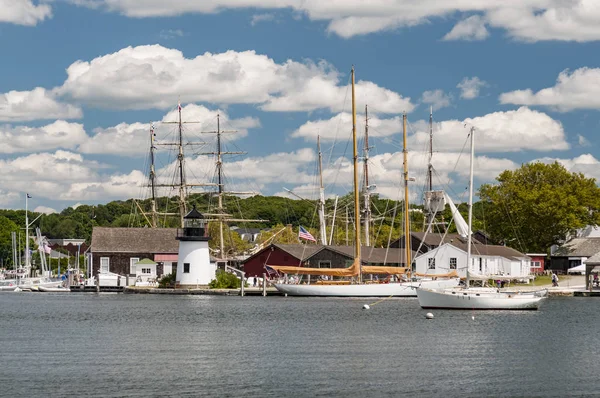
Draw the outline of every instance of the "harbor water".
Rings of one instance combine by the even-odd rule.
[[[0,368],[0,396],[11,397],[196,397],[313,397],[317,396],[348,397],[408,396],[413,397],[541,397],[600,396],[600,347],[597,338],[600,321],[599,300],[592,298],[549,298],[538,311],[518,312],[427,311],[420,309],[416,299],[390,299],[377,303],[375,299],[354,299],[275,297],[177,296],[156,295],[4,293],[0,295],[0,337],[2,357]],[[433,312],[434,320],[425,319],[426,312]],[[363,304],[370,304],[372,309],[364,310]]]

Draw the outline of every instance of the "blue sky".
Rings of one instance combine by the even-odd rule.
[[[600,178],[598,143],[600,96],[600,5],[586,0],[524,0],[519,2],[435,1],[381,0],[367,3],[359,0],[334,1],[176,0],[169,2],[154,0],[0,0],[0,44],[3,56],[0,80],[0,208],[23,208],[25,191],[32,193],[31,208],[52,211],[82,203],[105,203],[111,200],[148,196],[146,185],[149,125],[154,122],[158,140],[168,141],[174,132],[173,125],[162,123],[176,118],[177,101],[181,100],[185,120],[199,123],[185,126],[189,138],[209,142],[195,152],[210,151],[211,137],[198,132],[216,128],[216,114],[220,112],[224,128],[239,131],[226,137],[226,150],[248,152],[243,156],[232,156],[224,166],[229,189],[286,195],[285,187],[307,197],[315,197],[316,135],[322,135],[327,196],[350,190],[350,101],[348,82],[351,65],[356,67],[359,132],[364,132],[364,104],[370,108],[371,178],[382,196],[398,198],[401,184],[401,113],[408,112],[411,174],[418,178],[411,191],[414,201],[421,196],[426,160],[425,151],[430,105],[434,110],[436,184],[463,200],[468,170],[468,153],[461,153],[467,137],[466,123],[477,130],[476,184],[492,181],[502,171],[535,160],[562,162],[569,170]],[[213,175],[213,159],[190,152],[187,160],[189,182],[209,182]],[[162,182],[172,181],[172,154],[161,151],[157,165]]]

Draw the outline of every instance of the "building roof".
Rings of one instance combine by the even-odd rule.
[[[176,239],[177,233],[177,228],[123,228],[101,227],[94,227],[92,234],[91,252],[111,252],[134,253],[178,253],[179,249],[179,243]]]
[[[551,257],[566,257],[570,256],[575,257],[590,257],[600,252],[600,237],[590,237],[586,238],[575,238],[564,244],[557,249]]]
[[[411,232],[411,236],[412,236],[423,242],[426,246],[439,246],[445,243],[448,243],[452,241],[466,242],[466,238],[464,238],[460,235],[455,233],[449,233],[445,235],[438,233],[413,232]],[[473,244],[479,244],[479,240],[473,239]]]
[[[401,264],[405,263],[405,248],[377,248],[362,246],[361,249],[361,262],[368,264]],[[350,258],[354,258],[354,246],[323,246],[321,250],[329,250],[337,252]],[[417,254],[415,251],[411,251],[413,260]]]
[[[320,250],[325,246],[321,245],[313,245],[291,244],[274,244],[272,245],[286,252],[296,258],[300,260],[304,260],[308,258]]]
[[[477,243],[472,245],[471,250],[472,255],[477,256],[497,256],[507,258],[513,260],[518,260],[523,258],[527,258],[528,256],[510,247],[497,245],[487,245]],[[447,243],[465,252],[467,252],[468,247],[466,243],[462,242],[455,242]]]

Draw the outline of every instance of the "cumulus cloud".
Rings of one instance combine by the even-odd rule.
[[[426,91],[422,93],[421,102],[432,106],[433,110],[437,110],[446,107],[450,106],[451,102],[451,96],[443,92],[443,90],[438,89],[436,90]]]
[[[183,102],[204,102],[230,104],[236,103],[261,104],[262,109],[268,111],[307,111],[323,108],[334,110],[349,109],[347,84],[340,84],[341,77],[337,70],[325,61],[318,62],[306,61],[302,63],[290,60],[280,64],[268,57],[252,51],[237,52],[232,50],[220,54],[205,53],[194,58],[185,58],[181,51],[155,45],[123,48],[117,52],[96,58],[89,62],[77,61],[67,68],[68,77],[62,87],[57,90],[60,94],[97,107],[125,109],[171,108],[179,97]],[[371,101],[378,104],[379,112],[411,111],[414,107],[409,99],[368,81],[359,81],[356,88],[357,96],[362,102]]]
[[[481,80],[476,76],[471,78],[465,77],[457,86],[461,91],[460,97],[464,99],[473,99],[479,96],[480,89],[488,85],[486,82]]]
[[[461,40],[474,41],[487,39],[486,38],[490,35],[485,25],[485,20],[479,15],[473,15],[457,23],[443,38],[443,40]]]
[[[47,215],[55,213],[58,213],[57,210],[46,206],[37,206],[33,211],[37,213],[42,213]]]
[[[106,128],[98,128],[94,130],[94,135],[80,145],[79,149],[82,153],[91,154],[134,155],[140,156],[149,153],[149,140],[150,128],[154,125],[155,141],[158,147],[163,142],[175,142],[175,124],[166,124],[178,121],[178,111],[176,109],[169,112],[159,121],[152,124],[148,123],[123,123]],[[226,111],[220,110],[212,110],[200,105],[188,104],[182,108],[182,120],[190,124],[185,124],[186,141],[199,141],[198,136],[204,141],[212,141],[210,136],[200,136],[202,131],[217,131],[217,114],[221,119],[221,130],[236,131],[236,134],[227,134],[226,140],[231,140],[246,136],[250,128],[260,127],[260,122],[257,118],[247,117],[236,119],[230,119]]]
[[[166,3],[153,0],[86,0],[85,5],[92,7],[100,7],[136,18],[179,15],[187,13],[212,13],[230,9],[250,8],[264,10],[289,9],[296,13],[302,13],[312,20],[328,22],[327,31],[345,38],[377,32],[413,26],[447,18],[458,13],[469,15],[457,24],[446,36],[447,40],[456,39],[480,40],[488,36],[486,25],[505,30],[513,38],[528,41],[553,40],[578,41],[591,41],[600,39],[600,9],[596,2],[588,0],[530,0],[499,2],[472,0],[447,1],[427,0],[416,2],[412,0],[379,0],[375,2],[366,2],[362,0],[329,1],[315,0],[298,1],[294,0],[213,0],[198,1],[176,0]],[[79,3],[83,0],[69,0]]]
[[[52,12],[51,7],[47,4],[42,4],[36,5],[30,0],[0,0],[0,22],[16,24],[20,25],[33,26],[47,18],[52,17]]]
[[[550,107],[559,111],[565,112],[577,109],[600,109],[600,68],[591,68],[583,67],[572,72],[565,70],[559,74],[555,86],[543,89],[535,93],[530,89],[518,90],[501,94],[500,98],[500,102],[504,104],[514,104],[535,106],[536,105]]]
[[[526,107],[522,107],[517,110],[491,113],[480,117],[466,119],[462,121],[456,120],[451,120],[434,123],[435,146],[448,151],[461,149],[466,141],[470,125],[475,127],[477,153],[500,152],[515,152],[527,150],[539,151],[558,150],[565,150],[569,148],[562,124],[544,113],[533,110]],[[409,138],[412,147],[420,148],[429,141],[428,123],[423,121],[412,124],[418,131]]]
[[[591,154],[583,154],[572,159],[568,159],[545,157],[534,160],[550,164],[548,163],[560,162],[568,171],[573,172],[582,173],[589,178],[595,178],[596,180],[600,180],[600,166],[599,168],[600,161]]]
[[[579,134],[577,137],[578,138],[578,142],[579,146],[590,146],[591,144],[587,138],[582,135]]]
[[[10,91],[0,95],[0,121],[8,121],[12,122],[19,121],[27,121],[45,119],[66,119],[81,118],[83,114],[81,109],[73,105],[62,103],[57,101],[54,93],[49,92],[43,88],[38,87],[30,91]]]
[[[85,142],[88,138],[82,124],[74,123],[70,123],[62,120],[58,120],[51,124],[35,128],[24,126],[14,126],[8,125],[0,126],[0,141],[4,143],[0,147],[0,153],[26,153],[51,150],[59,148],[68,149],[74,149],[80,144]]]
[[[311,121],[306,122],[293,132],[291,136],[295,138],[303,138],[307,141],[316,142],[318,136],[320,136],[322,141],[346,140],[351,137],[352,125],[352,114],[345,112],[336,115],[328,119]],[[402,131],[402,118],[397,116],[392,118],[383,119],[375,115],[369,115],[369,135],[372,137],[386,137]]]

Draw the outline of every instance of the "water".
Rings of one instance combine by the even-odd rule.
[[[597,368],[600,359],[597,332],[600,321],[599,300],[592,298],[550,298],[538,312],[493,312],[433,311],[436,319],[426,320],[415,299],[396,299],[384,301],[367,310],[361,309],[364,303],[374,304],[375,299],[342,299],[258,297],[184,296],[5,293],[0,295],[0,396],[155,397],[163,396],[258,397],[306,397],[323,396],[356,397],[400,396],[525,397],[600,396],[600,384]]]

